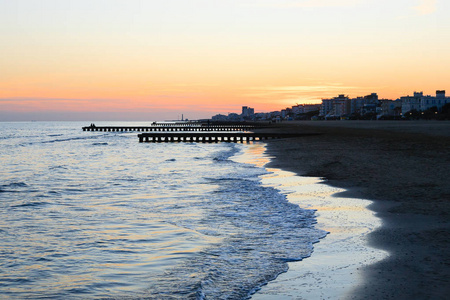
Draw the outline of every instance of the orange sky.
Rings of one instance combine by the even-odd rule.
[[[348,0],[307,0],[303,1],[247,0],[236,1],[194,0],[143,1],[133,0],[96,1],[18,0],[0,3],[0,50],[0,121],[32,117],[54,119],[55,112],[63,112],[66,118],[83,119],[83,113],[89,113],[89,118],[107,119],[110,112],[118,119],[173,119],[182,114],[190,118],[205,118],[217,113],[239,112],[242,105],[252,106],[257,111],[279,110],[300,103],[320,103],[320,99],[345,94],[355,97],[377,92],[380,97],[394,99],[418,90],[434,95],[436,89],[448,89],[450,64],[450,37],[449,1],[439,0],[396,1]]]

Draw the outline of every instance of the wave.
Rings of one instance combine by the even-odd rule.
[[[70,141],[83,140],[96,139],[100,136],[87,136],[83,137],[74,137],[62,139],[58,139],[46,141],[42,141],[39,143],[45,144],[50,143],[65,142]]]
[[[51,203],[45,202],[28,202],[26,203],[15,205],[10,206],[13,208],[33,207],[37,207],[50,204]]]
[[[51,166],[50,165],[49,170],[55,170],[59,169],[66,170],[68,169],[68,167],[64,165],[59,165],[55,166]]]
[[[15,220],[7,230],[20,232],[39,225],[43,232],[27,232],[35,241],[36,247],[21,255],[22,262],[15,258],[13,253],[5,258],[11,261],[17,260],[22,271],[16,273],[17,277],[36,278],[36,285],[48,287],[38,296],[60,298],[70,296],[111,299],[121,292],[133,298],[144,285],[149,288],[142,298],[201,299],[245,299],[259,287],[286,270],[288,261],[302,259],[310,255],[313,245],[323,233],[313,228],[314,214],[290,203],[275,189],[262,186],[257,176],[269,173],[263,169],[235,162],[231,159],[246,145],[220,143],[216,144],[184,143],[138,146],[134,135],[117,133],[83,134],[76,130],[48,131],[39,139],[30,139],[32,151],[20,149],[23,160],[13,158],[17,166],[8,165],[15,173],[2,182],[0,192],[13,191],[17,194],[2,194],[3,218]],[[74,281],[72,293],[61,289],[62,274],[49,271],[49,276],[34,277],[33,270],[25,268],[34,256],[38,247],[52,263],[40,262],[45,268],[66,270],[64,276],[76,277],[83,270],[89,270],[89,280]],[[114,287],[99,291],[89,287],[108,283],[130,285],[126,290]],[[68,264],[64,254],[46,255],[56,250],[78,259],[76,264]],[[23,243],[10,237],[8,247],[21,250]],[[18,297],[25,298],[29,286],[17,285]],[[106,265],[110,278],[101,272]],[[30,189],[40,189],[31,195]],[[58,132],[69,133],[60,136]],[[130,276],[116,275],[126,273]]]
[[[231,162],[230,158],[242,150],[236,145],[234,144],[226,144],[230,147],[227,149],[216,153],[212,159],[213,161],[226,162],[230,161]]]
[[[101,135],[88,135],[84,136],[72,137],[57,139],[46,140],[30,141],[24,142],[16,145],[21,146],[26,146],[38,144],[48,144],[66,142],[76,141],[83,140],[89,140],[98,139],[106,136],[103,134]],[[62,136],[64,135],[54,135],[54,137]],[[98,144],[102,144],[104,143],[100,143]]]
[[[12,193],[19,192],[21,189],[29,187],[28,186],[26,183],[22,182],[12,182],[12,183],[1,185],[0,186],[0,193]]]
[[[13,182],[8,184],[2,185],[0,185],[0,188],[5,187],[3,188],[14,187],[28,187],[28,185],[26,183],[22,182]]]
[[[325,231],[314,228],[315,220],[314,211],[303,209],[287,200],[286,196],[274,188],[262,186],[257,176],[262,173],[268,173],[264,169],[255,167],[242,170],[242,164],[227,159],[234,153],[234,149],[220,153],[222,158],[214,160],[220,164],[226,162],[228,172],[204,178],[209,182],[213,182],[217,187],[209,196],[209,201],[203,204],[203,216],[199,222],[185,224],[179,219],[175,225],[191,229],[203,235],[222,238],[221,242],[204,249],[194,256],[187,259],[184,263],[169,270],[162,276],[155,276],[148,291],[151,299],[157,299],[169,292],[173,299],[247,299],[261,287],[288,269],[288,262],[301,260],[310,256],[313,250],[313,245],[326,235]],[[213,159],[218,157],[217,153]]]

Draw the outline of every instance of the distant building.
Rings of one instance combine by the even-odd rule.
[[[303,108],[305,114],[311,112],[315,111],[319,111],[321,106],[321,104],[305,104],[304,103]]]
[[[297,105],[292,107],[291,110],[292,114],[295,116],[296,116],[308,113],[314,111],[319,111],[321,106],[321,104],[299,104]]]
[[[273,111],[266,114],[268,115],[268,119],[274,121],[280,121],[281,119],[281,111]]]
[[[242,114],[240,115],[244,116],[248,116],[248,107],[246,106],[242,106]]]
[[[268,119],[267,114],[268,113],[257,113],[254,115],[254,119],[257,120],[266,120]]]
[[[400,100],[392,101],[394,100],[381,99],[383,100],[379,100],[379,108],[377,111],[378,118],[385,117],[399,117],[401,114],[401,110],[402,104]]]
[[[433,107],[435,107],[439,110],[440,109],[446,104],[450,103],[450,97],[446,97],[445,94],[445,90],[438,90],[436,91],[436,95],[435,97],[429,96],[424,96],[422,99],[421,106],[421,110],[424,111]]]
[[[303,106],[301,105],[295,105],[297,106],[292,106],[292,108],[291,109],[293,114],[296,115],[303,114],[304,112]]]
[[[415,110],[420,111],[424,111],[434,107],[439,110],[446,104],[450,103],[450,97],[445,97],[445,90],[436,90],[436,96],[432,96],[428,95],[424,96],[422,92],[414,92],[413,96],[404,96],[400,98],[402,109],[402,113],[403,115],[411,111]]]
[[[327,99],[322,99],[322,104],[299,104],[282,110],[265,113],[259,113],[255,114],[254,109],[248,106],[242,106],[242,114],[230,113],[227,116],[219,114],[212,117],[212,120],[225,121],[262,120],[268,120],[273,121],[310,119],[311,115],[306,115],[310,112],[319,111],[319,117],[326,118],[332,118],[353,119],[357,118],[368,119],[390,117],[388,118],[404,116],[408,112],[415,110],[423,112],[435,107],[437,112],[445,105],[450,103],[450,97],[446,97],[445,90],[437,90],[435,96],[424,95],[423,92],[414,92],[413,96],[404,96],[397,100],[379,99],[377,93],[372,93],[363,97],[350,98],[343,94],[333,98]]]
[[[235,121],[239,121],[241,120],[241,116],[235,113],[232,113],[228,114],[228,120]]]
[[[371,94],[363,97],[359,97],[350,99],[348,96],[342,95],[329,99],[324,99],[323,98],[319,116],[327,118],[330,117],[339,117],[348,116],[354,114],[358,114],[363,115],[369,113],[375,113],[379,104],[378,96],[376,92]]]
[[[228,120],[228,117],[226,115],[218,114],[214,116],[212,116],[211,120],[216,121],[224,121]]]
[[[337,97],[336,97],[329,99],[324,99],[322,100],[322,104],[320,110],[319,116],[328,117],[339,117],[343,115],[347,114],[348,109],[348,100],[349,100],[348,96],[342,94]]]
[[[253,108],[246,106],[242,106],[242,112],[241,116],[244,118],[250,118],[254,116],[254,108]]]
[[[414,92],[414,96],[404,96],[400,98],[402,105],[402,115],[403,115],[408,112],[413,110],[417,110],[417,111],[421,110],[421,100],[423,96],[423,92]]]
[[[363,97],[359,97],[351,99],[350,100],[350,106],[348,112],[350,114],[358,114],[363,115],[369,112],[373,112],[373,110],[377,107],[379,103],[378,101],[378,97],[377,93],[373,93],[371,94]]]

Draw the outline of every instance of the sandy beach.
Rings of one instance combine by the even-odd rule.
[[[379,262],[367,265],[360,270],[363,280],[354,284],[347,298],[354,299],[446,299],[450,291],[450,186],[448,182],[450,175],[450,122],[418,121],[304,121],[282,123],[275,130],[286,132],[313,132],[319,135],[291,139],[269,140],[267,147],[267,153],[275,158],[269,167],[290,171],[299,175],[323,178],[326,184],[347,190],[339,196],[372,200],[373,204],[369,207],[382,222],[381,226],[367,234],[370,246],[388,252],[388,256]],[[292,299],[310,299],[299,291]]]

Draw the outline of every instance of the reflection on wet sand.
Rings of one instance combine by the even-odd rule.
[[[363,199],[346,198],[337,196],[345,190],[327,186],[321,178],[298,176],[294,173],[272,168],[266,168],[271,173],[262,177],[263,184],[274,187],[286,194],[289,201],[298,205],[303,208],[316,210],[317,222],[316,227],[330,233],[314,246],[314,252],[310,257],[300,262],[289,263],[289,272],[280,275],[275,281],[270,282],[254,295],[251,299],[266,300],[275,298],[280,299],[295,299],[299,298],[312,299],[341,299],[355,287],[362,282],[360,271],[363,267],[381,260],[386,257],[388,253],[368,246],[366,236],[381,225],[381,221],[367,207],[373,202]],[[238,161],[245,161],[264,167],[271,159],[265,155],[265,145],[256,143],[249,146],[243,155],[234,158]]]

